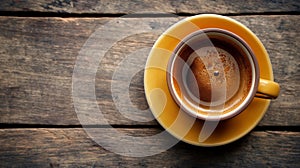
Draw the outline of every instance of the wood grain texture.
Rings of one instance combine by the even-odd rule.
[[[156,155],[142,158],[126,157],[115,154],[112,152],[104,149],[89,138],[82,129],[0,129],[0,166],[3,167],[155,167],[158,165],[161,167],[253,167],[295,167],[299,166],[300,154],[300,132],[253,132],[240,140],[228,145],[214,148],[207,148],[197,147],[181,142],[164,152]],[[131,135],[145,136],[150,134],[154,134],[161,131],[158,129],[124,129],[120,130]],[[112,137],[115,135],[107,135]]]
[[[0,117],[0,123],[38,124],[61,125],[75,125],[79,124],[73,105],[72,94],[72,75],[77,55],[87,39],[96,29],[114,19],[111,18],[34,18],[0,17]],[[300,56],[300,35],[299,30],[300,24],[298,15],[285,15],[281,16],[237,16],[233,17],[247,26],[260,38],[269,52],[274,71],[275,80],[281,84],[281,92],[279,98],[273,101],[266,115],[259,125],[264,126],[300,126],[300,120],[299,112],[300,106],[299,97],[300,89]],[[122,111],[128,111],[134,108],[145,110],[141,115],[138,110],[132,111],[144,117],[150,114],[144,95],[143,84],[143,70],[135,74],[129,85],[125,80],[130,70],[137,66],[143,66],[146,60],[148,52],[135,57],[131,63],[127,65],[128,71],[124,71],[124,79],[112,80],[115,70],[125,57],[136,50],[151,47],[160,34],[150,33],[135,34],[140,29],[152,29],[172,24],[182,18],[123,18],[122,22],[138,21],[139,26],[133,25],[118,29],[110,28],[118,34],[123,31],[127,31],[133,35],[121,39],[110,48],[101,61],[98,68],[95,87],[98,104],[104,116],[110,124],[123,125],[157,125],[155,121],[143,123],[132,121],[119,114],[113,99],[118,100],[118,97],[113,97],[111,93],[111,83],[119,83],[121,87],[116,87],[117,91],[128,90],[131,103],[123,104]],[[106,42],[112,42],[110,38],[103,36],[99,38],[99,44]],[[95,116],[94,120],[96,124],[99,119]],[[88,106],[90,102],[83,102]]]
[[[152,1],[148,0],[144,1],[118,0],[100,0],[102,1],[94,0],[89,1],[79,0],[27,0],[23,1],[17,0],[2,0],[0,7],[0,11],[22,11],[51,12],[58,13],[99,14],[97,13],[106,14],[125,14],[142,12],[169,13],[186,13],[190,14],[207,13],[232,14],[241,13],[253,13],[276,12],[300,12],[300,5],[299,1],[291,0],[275,0],[271,1],[267,0],[257,1],[246,1],[232,0],[234,1],[218,0],[214,1],[208,0],[179,0],[175,1],[169,0],[158,0]]]

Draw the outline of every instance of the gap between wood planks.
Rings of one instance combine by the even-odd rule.
[[[25,11],[0,11],[0,16],[5,16],[26,17],[53,17],[74,18],[90,18],[111,17],[120,17],[128,15],[127,18],[138,18],[143,17],[147,18],[160,17],[164,17],[185,16],[193,16],[199,14],[205,14],[203,13],[160,13],[152,14],[154,13],[149,13],[141,14],[143,13],[137,14],[113,13],[99,14],[101,13],[69,13],[49,12]],[[287,12],[261,12],[247,13],[249,12],[241,13],[220,13],[221,14],[219,15],[230,16],[240,16],[267,15],[300,15],[300,11],[289,11]],[[219,14],[219,13],[215,13],[215,14]]]
[[[118,128],[125,128],[129,129],[144,128],[155,128],[164,129],[159,125],[83,125],[53,125],[33,124],[14,124],[4,123],[0,123],[0,129],[6,129],[25,128],[60,128],[64,129],[73,128],[84,128],[82,127],[89,128],[111,128],[109,127]],[[296,132],[300,132],[300,126],[257,126],[252,130],[255,131],[283,131]]]

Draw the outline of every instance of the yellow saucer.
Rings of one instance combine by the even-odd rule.
[[[209,28],[221,28],[233,32],[245,40],[250,46],[257,58],[260,68],[260,77],[266,79],[273,80],[273,76],[272,67],[267,52],[263,45],[253,32],[240,23],[228,17],[211,14],[196,15],[198,16],[189,17],[177,23],[171,27],[163,34],[159,38],[154,45],[150,53],[145,67],[144,80],[146,98],[153,114],[161,125],[170,133],[177,138],[183,141],[194,145],[203,146],[217,146],[226,144],[234,141],[242,137],[251,131],[263,117],[271,101],[264,99],[255,98],[244,111],[235,117],[224,121],[220,121],[218,125],[210,137],[203,142],[198,142],[199,135],[204,123],[204,121],[194,118],[186,113],[182,113],[169,92],[166,79],[166,74],[167,64],[172,52],[182,38],[191,33],[200,29]],[[182,134],[181,128],[189,127],[187,133]],[[191,126],[187,126],[188,121],[194,121]],[[172,125],[176,120],[177,126]]]

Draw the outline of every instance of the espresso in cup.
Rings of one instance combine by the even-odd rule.
[[[167,82],[171,94],[177,104],[186,112],[201,119],[216,120],[221,120],[233,117],[243,111],[253,99],[258,90],[259,83],[266,80],[260,79],[259,72],[259,68],[255,56],[252,51],[248,46],[241,38],[234,34],[225,30],[214,28],[210,28],[197,31],[184,38],[176,47],[172,56],[169,61],[168,66]],[[279,84],[268,80],[269,85],[274,85],[279,88]],[[268,93],[261,93],[269,98]]]

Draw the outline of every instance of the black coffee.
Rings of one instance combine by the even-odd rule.
[[[227,111],[241,104],[248,94],[250,90],[252,81],[252,75],[251,64],[249,60],[249,56],[247,50],[240,45],[237,41],[227,35],[223,35],[215,32],[206,33],[207,37],[202,35],[193,37],[180,47],[177,53],[173,66],[173,72],[174,85],[178,94],[182,100],[191,106],[197,106],[204,110],[214,108],[221,108]]]

